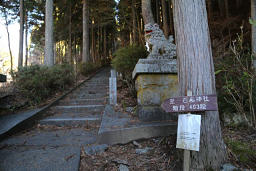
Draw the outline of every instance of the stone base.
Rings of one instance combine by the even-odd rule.
[[[142,121],[165,121],[170,120],[177,121],[177,114],[174,114],[166,113],[161,107],[157,106],[138,106],[137,112],[138,114],[139,119]]]
[[[137,92],[137,96],[138,108],[137,112],[140,120],[145,121],[157,121],[175,119],[172,115],[165,112],[161,109],[161,105],[166,99],[177,96],[178,88],[178,78],[177,73],[176,60],[168,60],[140,59],[133,72],[133,78],[135,78],[135,85]]]

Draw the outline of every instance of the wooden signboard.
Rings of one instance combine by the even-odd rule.
[[[174,113],[185,112],[189,112],[208,111],[217,111],[218,109],[217,100],[217,96],[215,95],[200,95],[196,96],[191,96],[177,97],[168,99],[163,102],[162,107],[166,112]]]
[[[0,82],[6,82],[7,80],[7,76],[2,74],[0,74]]]

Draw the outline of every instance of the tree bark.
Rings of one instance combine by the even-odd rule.
[[[170,27],[170,34],[174,35],[172,34],[174,34],[174,30],[173,17],[173,11],[172,4],[172,0],[169,0],[168,3],[169,9],[169,13]]]
[[[104,41],[103,39],[104,43],[104,56],[106,59],[107,55],[107,38],[106,27],[104,27]]]
[[[68,48],[69,46],[69,61],[71,65],[73,64],[72,49],[72,1],[70,1],[69,8],[69,43]]]
[[[199,95],[216,94],[214,68],[212,55],[211,44],[209,33],[205,0],[174,0],[174,22],[176,39],[178,62],[179,85],[180,91],[180,95],[187,95],[187,90],[192,90],[193,95]],[[209,111],[211,112],[206,112],[202,115],[201,128],[200,151],[191,153],[191,170],[205,170],[210,169],[219,170],[221,165],[225,160],[226,154],[225,145],[222,138],[218,111]]]
[[[155,3],[156,7],[156,21],[160,27],[161,24],[161,17],[160,4],[159,5],[160,1],[158,0],[156,0],[156,5]]]
[[[4,9],[4,14],[5,24],[8,40],[8,45],[10,57],[11,67],[11,74],[13,71],[13,58],[11,49],[10,40],[9,26],[6,9]]]
[[[53,44],[53,0],[46,0],[46,4],[45,21],[45,55],[44,64],[47,66],[53,66],[54,64]]]
[[[210,20],[212,16],[212,0],[207,0],[207,7],[208,19]]]
[[[94,25],[94,19],[92,19],[91,30],[91,40],[92,38],[91,43],[91,57],[93,62],[96,62],[94,61],[95,57],[95,40]]]
[[[89,13],[88,0],[83,0],[83,49],[82,58],[82,62],[89,62],[90,58],[89,51],[90,50],[89,45]]]
[[[25,66],[29,65],[28,64],[28,19],[27,14],[26,12],[25,23]]]
[[[132,5],[131,3],[132,11],[132,16],[133,26],[132,30],[133,34],[133,43],[136,44],[138,43],[138,36],[137,32],[138,28],[137,28],[136,13],[135,0],[132,0]]]
[[[151,5],[151,0],[142,0],[142,12],[144,23],[145,24],[151,23],[155,23],[152,12]]]
[[[19,40],[19,52],[18,63],[18,67],[22,67],[23,65],[23,46],[24,30],[24,0],[20,0],[20,33],[19,37],[20,35]]]
[[[220,16],[224,17],[225,13],[224,10],[225,10],[224,6],[225,8],[223,0],[218,0],[218,5],[220,13]]]
[[[252,31],[251,36],[251,42],[252,54],[254,62],[253,63],[254,68],[256,68],[256,26],[252,24],[251,27],[252,30],[251,33]],[[251,19],[254,21],[256,21],[256,0],[251,0]]]
[[[224,0],[225,4],[225,17],[228,18],[229,16],[229,7],[228,0]]]
[[[169,36],[169,33],[170,29],[169,31],[168,19],[167,14],[168,16],[167,11],[166,4],[166,0],[161,0],[162,5],[162,9],[163,23],[163,31],[166,38],[167,40]]]

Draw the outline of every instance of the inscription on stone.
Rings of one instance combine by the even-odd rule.
[[[218,110],[217,100],[217,96],[215,95],[200,95],[198,96],[188,96],[171,98],[164,101],[163,105],[162,103],[162,108],[167,112],[173,113],[184,112],[188,112],[207,111],[214,111]]]

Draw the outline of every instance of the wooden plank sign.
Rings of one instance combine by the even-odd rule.
[[[185,112],[189,112],[208,111],[217,111],[218,109],[217,100],[217,96],[215,95],[200,95],[196,96],[192,96],[176,97],[168,99],[163,102],[161,106],[166,112],[174,113]]]

